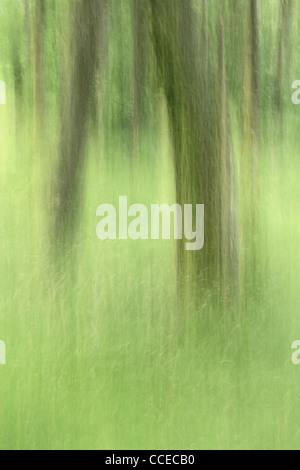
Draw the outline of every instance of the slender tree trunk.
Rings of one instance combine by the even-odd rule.
[[[239,286],[240,278],[240,254],[239,219],[236,177],[231,130],[227,98],[226,67],[226,55],[224,26],[225,8],[223,3],[219,8],[218,66],[219,84],[218,88],[219,98],[218,100],[219,104],[220,166],[219,172],[220,176],[220,197],[219,206],[221,211],[220,224],[220,235],[219,252],[220,266],[222,270],[221,277],[221,281],[226,283],[228,279],[234,280],[234,287]]]
[[[166,96],[173,139],[177,199],[179,203],[203,203],[205,207],[205,245],[201,252],[184,252],[184,243],[179,243],[179,275],[182,280],[189,274],[215,281],[219,284],[223,275],[230,270],[235,271],[237,259],[235,252],[236,229],[233,219],[235,208],[233,180],[234,164],[227,140],[229,122],[227,113],[224,47],[224,34],[222,29],[219,40],[219,68],[217,77],[214,69],[215,64],[208,62],[203,44],[199,41],[198,28],[192,0],[181,2],[151,0],[152,14],[152,36],[160,80]],[[208,29],[204,18],[202,37],[208,36]]]
[[[259,114],[258,110],[259,100],[259,56],[258,23],[257,0],[248,0],[243,18],[243,55],[244,59],[243,70],[243,144],[242,177],[243,199],[243,213],[246,217],[243,221],[243,244],[245,249],[244,264],[244,276],[246,284],[254,279],[256,275],[256,255],[258,228],[258,214],[257,210],[258,202],[258,152],[259,130]]]
[[[291,54],[290,51],[292,48],[290,43],[293,9],[293,4],[292,0],[281,0],[280,5],[279,23],[278,44],[277,71],[276,75],[275,96],[275,103],[278,110],[281,116],[283,112],[283,90],[284,76],[288,71],[290,63],[290,58]]]
[[[17,140],[19,139],[22,127],[24,115],[24,71],[21,57],[21,53],[20,46],[18,42],[15,37],[12,46],[12,61],[14,81],[15,101],[16,130]]]
[[[281,161],[284,161],[283,141],[284,141],[284,102],[285,86],[290,87],[290,78],[289,76],[291,51],[293,47],[291,43],[292,18],[293,12],[293,4],[292,0],[281,0],[280,5],[279,21],[278,42],[277,70],[274,89],[275,91],[275,109],[277,110],[276,123],[277,128],[276,131],[278,149],[280,149],[281,155]]]
[[[24,0],[24,27],[25,47],[25,56],[27,65],[30,59],[30,25],[29,6],[29,0]]]
[[[258,131],[259,133],[258,124],[258,110],[259,88],[259,34],[258,21],[257,0],[251,0],[251,12],[250,14],[251,22],[251,84],[252,115],[251,122],[252,136],[256,146],[258,142]]]
[[[139,0],[133,0],[133,25],[134,47],[134,127],[138,128],[145,114],[146,79],[147,63],[150,51],[148,45],[149,44],[148,37],[148,20],[149,18],[147,8],[147,3],[140,2]]]
[[[59,242],[63,242],[68,234],[76,225],[80,203],[80,190],[84,172],[85,154],[85,145],[88,129],[90,110],[90,104],[94,98],[96,77],[100,52],[100,37],[104,19],[106,0],[77,0],[72,37],[72,50],[70,68],[65,79],[65,89],[62,113],[62,122],[60,146],[60,158],[58,174],[58,205],[56,213],[56,233]]]
[[[38,139],[41,135],[44,126],[44,122],[46,101],[45,78],[44,51],[44,32],[45,8],[46,8],[44,0],[35,0],[32,6],[32,56],[33,78],[33,93],[34,115],[34,127],[35,135]]]

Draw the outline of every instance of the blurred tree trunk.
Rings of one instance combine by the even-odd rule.
[[[256,145],[258,138],[258,105],[259,83],[259,71],[258,54],[259,50],[258,39],[257,1],[258,0],[248,0],[247,5],[249,7],[244,10],[243,23],[243,52],[244,60],[243,71],[244,113],[244,117],[243,121],[244,125],[244,136],[246,139],[246,145],[252,150]],[[251,151],[252,155],[250,166],[254,167],[255,154]],[[253,170],[249,173],[252,174]]]
[[[279,21],[278,41],[277,50],[277,70],[274,89],[275,91],[275,107],[277,111],[276,122],[277,129],[276,130],[276,139],[278,148],[281,154],[281,161],[284,161],[284,151],[283,147],[284,135],[284,100],[283,96],[285,95],[284,89],[289,87],[291,82],[289,74],[290,70],[290,65],[291,53],[293,46],[291,42],[291,38],[293,11],[293,0],[281,0],[280,4]]]
[[[19,36],[14,38],[13,39],[11,56],[12,58],[12,62],[14,81],[15,103],[16,129],[17,138],[18,136],[19,138],[23,122],[24,114],[24,70],[22,62],[21,55]]]
[[[30,59],[30,24],[29,5],[29,0],[24,0],[24,27],[25,47],[25,53],[26,63],[28,63]]]
[[[78,217],[81,185],[83,177],[86,138],[89,131],[88,127],[91,108],[89,108],[95,94],[95,84],[100,52],[100,37],[103,26],[106,0],[77,0],[76,5],[76,10],[74,14],[71,37],[71,54],[69,68],[64,79],[65,85],[62,114],[62,122],[60,144],[60,157],[57,181],[58,203],[56,214],[56,235],[59,242],[63,242],[69,231],[73,229],[78,221]]]
[[[257,222],[258,190],[257,186],[258,174],[258,152],[259,130],[259,114],[258,110],[259,102],[259,38],[258,21],[257,0],[248,0],[244,9],[243,24],[243,57],[244,57],[243,70],[243,159],[242,163],[243,167],[242,175],[243,201],[243,214],[247,217],[243,221],[243,235],[245,251],[244,274],[247,279],[249,276],[255,276],[256,270],[256,259],[255,254],[257,233],[258,227]]]
[[[219,170],[220,179],[219,183],[220,189],[220,198],[219,202],[220,218],[220,231],[219,256],[221,272],[221,283],[231,278],[234,282],[234,287],[239,286],[240,278],[240,247],[239,220],[236,176],[231,129],[228,106],[227,93],[225,34],[224,17],[225,19],[225,7],[223,2],[219,7],[218,60],[218,72],[219,78],[217,90],[219,94],[218,99],[219,107],[218,111],[219,129],[219,156],[220,166]]]
[[[278,44],[277,50],[278,50],[276,79],[275,90],[275,103],[280,115],[282,116],[283,110],[283,98],[284,76],[289,71],[291,52],[292,48],[291,39],[292,22],[293,12],[293,0],[281,0],[280,5],[279,21]]]
[[[258,111],[259,89],[259,32],[258,21],[257,0],[251,0],[250,19],[251,17],[251,87],[252,113],[251,126],[253,138],[255,141],[256,146],[258,142],[258,134],[259,130],[258,125]]]
[[[203,53],[203,65],[202,63],[203,71],[203,78],[205,81],[205,87],[207,87],[207,85],[206,81],[208,78],[208,27],[207,8],[207,4],[206,0],[202,0],[202,42],[201,46]]]
[[[148,90],[149,66],[150,49],[149,38],[149,18],[148,3],[137,0],[133,0],[133,26],[134,48],[134,105],[133,103],[134,111],[133,110],[134,118],[134,129],[138,131],[146,115],[146,98]]]
[[[182,2],[151,0],[152,14],[152,35],[159,77],[166,96],[173,141],[177,199],[178,203],[205,203],[205,244],[202,252],[184,252],[184,243],[178,243],[179,279],[184,280],[187,275],[194,275],[214,281],[219,285],[227,282],[231,272],[231,281],[238,276],[238,268],[237,235],[235,218],[236,210],[236,201],[234,179],[234,165],[230,142],[230,126],[227,112],[224,32],[222,24],[217,41],[219,45],[215,47],[213,33],[209,31],[205,16],[206,4],[202,3],[203,20],[202,25],[202,43],[198,30],[198,23],[192,0]],[[210,41],[211,58],[207,57],[207,40]],[[220,2],[220,15],[224,15],[224,3]],[[216,69],[215,56],[218,62]]]
[[[35,136],[40,138],[44,125],[44,121],[46,101],[45,76],[44,51],[44,25],[46,10],[46,5],[44,0],[35,0],[32,5],[32,56],[33,78],[33,94],[34,116],[34,124]]]

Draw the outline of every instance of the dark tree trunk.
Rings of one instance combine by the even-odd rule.
[[[34,114],[34,124],[35,136],[39,137],[44,125],[44,120],[46,100],[45,79],[44,54],[44,36],[43,32],[44,28],[45,10],[46,8],[44,0],[36,0],[32,5],[33,9],[32,14],[32,55],[33,77],[33,92]]]
[[[244,279],[247,284],[255,280],[257,261],[256,256],[258,229],[258,177],[259,173],[258,169],[259,129],[259,34],[258,19],[257,0],[248,0],[247,7],[244,12],[243,27],[243,149],[242,171],[243,205],[243,212],[246,216],[243,222],[243,240],[245,249],[244,262]]]
[[[278,50],[277,65],[276,81],[275,88],[275,104],[281,116],[283,112],[283,94],[284,78],[284,74],[288,73],[288,69],[290,64],[290,50],[292,49],[292,45],[290,44],[293,9],[293,4],[292,0],[281,0],[281,6],[279,18]]]
[[[146,114],[146,97],[148,90],[149,67],[150,52],[149,41],[149,18],[148,3],[137,0],[133,0],[133,26],[134,48],[134,126],[137,130],[141,125]]]
[[[184,252],[183,243],[179,243],[179,277],[184,280],[186,273],[219,282],[229,280],[222,277],[224,273],[237,271],[236,237],[235,212],[234,165],[228,139],[229,125],[227,109],[223,28],[219,38],[219,48],[215,52],[219,57],[218,73],[215,69],[215,64],[207,58],[207,50],[206,43],[209,33],[205,18],[203,16],[202,45],[199,38],[197,20],[193,7],[193,2],[189,0],[182,2],[151,0],[152,14],[152,29],[153,41],[160,81],[163,87],[166,97],[173,139],[177,199],[179,203],[203,203],[205,207],[205,245],[201,252]],[[204,2],[202,12],[206,12]]]
[[[56,213],[56,234],[59,241],[63,241],[67,235],[76,225],[79,207],[81,183],[83,178],[85,157],[85,145],[88,128],[91,103],[94,97],[96,77],[100,52],[100,39],[104,20],[106,0],[79,0],[76,4],[76,9],[72,37],[72,61],[66,78],[64,100],[62,112],[62,124],[60,146],[60,158],[58,174],[58,205]]]

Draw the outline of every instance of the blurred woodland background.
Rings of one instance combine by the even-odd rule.
[[[0,79],[6,83],[6,104],[0,106],[0,308],[0,336],[7,346],[7,365],[0,368],[0,449],[119,449],[298,448],[300,440],[299,369],[291,364],[291,344],[300,335],[299,169],[299,143],[300,109],[291,103],[293,81],[299,79],[300,29],[300,1],[289,0],[0,0]],[[118,204],[119,195],[127,195],[130,203],[205,204],[205,245],[201,251],[186,252],[182,241],[97,241],[95,209],[102,203]]]

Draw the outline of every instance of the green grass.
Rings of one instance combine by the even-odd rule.
[[[7,366],[0,366],[0,449],[7,449],[257,449],[300,448],[300,369],[291,364],[291,344],[300,334],[299,296],[300,256],[298,241],[300,237],[298,164],[292,143],[286,143],[288,164],[282,165],[276,146],[266,144],[260,169],[260,216],[263,226],[258,236],[259,265],[256,284],[246,287],[238,312],[218,303],[218,291],[203,292],[197,284],[198,300],[187,299],[183,310],[177,306],[175,247],[173,241],[99,241],[96,237],[96,207],[103,202],[117,203],[119,195],[127,195],[130,203],[175,202],[174,179],[166,124],[159,133],[144,135],[141,151],[143,158],[137,163],[123,139],[108,145],[96,142],[89,146],[89,159],[81,224],[67,253],[64,268],[55,266],[50,247],[49,224],[53,211],[49,196],[55,163],[55,125],[49,123],[47,144],[42,154],[35,158],[29,124],[22,139],[16,139],[12,107],[0,107],[1,186],[0,193],[0,264],[0,339],[5,341],[7,349]]]

